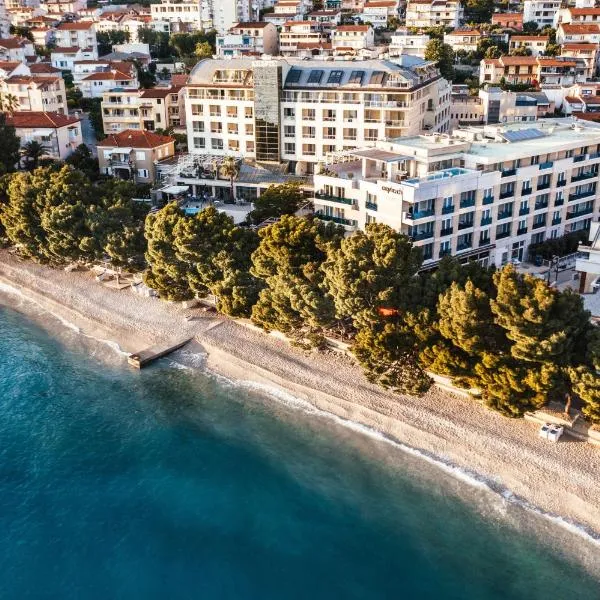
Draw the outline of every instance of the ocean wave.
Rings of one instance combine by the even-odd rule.
[[[234,380],[212,372],[210,374],[234,387],[241,388],[264,394],[290,407],[331,420],[340,425],[377,441],[389,444],[440,469],[449,475],[472,487],[478,488],[490,493],[508,504],[518,507],[530,513],[547,520],[593,545],[600,548],[600,535],[588,527],[561,516],[543,510],[515,494],[507,488],[471,470],[459,466],[444,458],[403,443],[373,428],[339,416],[318,408],[309,402],[298,397],[276,386],[245,380]]]

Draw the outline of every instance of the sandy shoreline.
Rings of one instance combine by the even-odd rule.
[[[191,322],[184,319],[189,310],[153,299],[140,297],[127,290],[119,291],[107,288],[96,282],[89,273],[67,273],[19,260],[0,250],[0,302],[10,294],[10,288],[19,289],[23,296],[60,318],[75,325],[86,335],[117,342],[124,351],[133,352],[157,341],[187,335],[194,336],[208,355],[207,364],[210,369],[229,378],[267,386],[276,386],[322,411],[371,428],[404,444],[483,477],[492,489],[504,493],[508,490],[541,510],[583,525],[600,535],[600,448],[570,440],[553,445],[537,438],[537,426],[522,420],[510,420],[471,401],[434,388],[423,398],[396,396],[369,384],[349,359],[334,354],[307,355],[279,340],[220,317],[199,316]]]

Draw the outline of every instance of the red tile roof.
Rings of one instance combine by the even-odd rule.
[[[150,131],[126,130],[115,134],[110,134],[103,140],[96,144],[100,147],[118,147],[141,148],[155,148],[175,141],[174,137],[168,136],[160,135]]]
[[[105,72],[99,72],[90,74],[82,79],[85,81],[91,81],[95,80],[98,81],[121,80],[126,80],[133,79],[133,76],[119,71],[107,71]]]
[[[22,48],[26,45],[33,43],[29,40],[21,37],[13,37],[9,38],[0,39],[0,47],[7,49],[15,49]]]
[[[13,61],[0,61],[0,69],[7,71],[11,71],[15,69],[22,64],[21,62]]]
[[[548,42],[549,36],[522,35],[514,35],[510,37],[510,40],[521,41],[533,41]]]
[[[600,15],[600,8],[597,8],[569,8],[568,10],[572,16],[587,16]]]
[[[368,31],[369,27],[368,25],[341,25],[336,27],[335,31],[353,31],[357,32],[364,31]]]
[[[95,23],[88,21],[86,22],[62,23],[55,28],[60,31],[67,30],[72,30],[85,31],[90,29]]]
[[[240,22],[238,23],[232,27],[232,29],[245,28],[263,28],[270,24],[269,23],[263,22]]]
[[[172,94],[178,94],[182,86],[173,86],[171,87],[159,87],[147,89],[143,90],[140,94],[140,98],[164,98]]]
[[[558,26],[562,29],[565,34],[595,34],[600,33],[600,25],[596,24],[567,24],[563,23]]]
[[[78,47],[56,47],[51,50],[52,54],[56,53],[67,54],[75,54],[81,49]]]
[[[17,111],[7,117],[7,124],[14,126],[16,128],[29,128],[33,127],[46,128],[59,128],[79,123],[80,119],[59,114],[60,113],[49,112],[27,111]]]

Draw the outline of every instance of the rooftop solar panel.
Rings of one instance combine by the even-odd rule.
[[[545,137],[545,133],[544,133],[538,129],[533,128],[527,129],[513,131],[509,131],[501,134],[501,137],[505,140],[510,143],[529,140],[541,138]]]
[[[324,70],[312,70],[310,74],[307,83],[320,83],[322,79],[324,74]]]
[[[294,83],[298,83],[300,79],[302,72],[301,70],[297,69],[291,69],[288,73],[286,80],[286,84]]]
[[[338,84],[341,82],[343,75],[343,71],[341,70],[334,70],[330,72],[327,82],[329,84]]]

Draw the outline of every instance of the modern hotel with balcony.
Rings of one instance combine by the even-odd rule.
[[[320,218],[342,224],[348,231],[363,229],[370,222],[385,223],[412,238],[423,250],[425,266],[433,266],[445,255],[449,254],[499,266],[513,259],[526,259],[528,245],[588,227],[600,214],[598,179],[600,159],[600,124],[569,119],[549,119],[532,123],[470,127],[455,131],[452,136],[435,134],[401,138],[377,143],[376,148],[357,149],[333,156],[321,173],[315,176],[315,212]]]
[[[288,163],[290,172],[302,175],[313,173],[315,165],[332,153],[375,145],[378,140],[413,135],[427,131],[448,132],[450,115],[450,86],[440,75],[435,64],[416,57],[404,56],[393,61],[383,60],[352,61],[284,58],[255,60],[249,58],[209,59],[199,62],[191,72],[186,89],[185,107],[189,151],[194,154],[233,155],[268,163]]]

